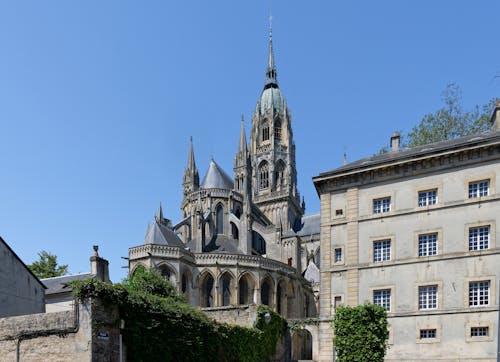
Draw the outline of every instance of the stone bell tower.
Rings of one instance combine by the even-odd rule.
[[[272,34],[272,29],[270,29],[268,61],[265,77],[264,87],[252,116],[252,123],[250,141],[250,153],[252,173],[252,189],[253,201],[274,224],[283,231],[293,228],[304,212],[304,208],[300,204],[300,196],[297,189],[297,176],[295,158],[295,147],[291,125],[291,117],[285,100],[278,85],[277,74],[274,57]]]

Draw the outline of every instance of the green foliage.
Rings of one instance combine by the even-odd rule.
[[[482,132],[491,128],[490,120],[492,112],[498,102],[499,99],[493,98],[483,105],[477,105],[470,110],[465,110],[462,104],[462,93],[460,87],[455,83],[449,83],[446,88],[442,93],[442,98],[444,105],[434,113],[426,114],[418,124],[412,128],[412,130],[406,134],[400,131],[401,137],[400,143],[402,148],[410,148],[436,142],[454,139]],[[383,154],[389,151],[388,147],[384,146],[376,154]]]
[[[34,262],[28,266],[31,271],[39,278],[48,278],[61,276],[67,274],[68,265],[57,265],[57,256],[45,251],[38,252],[39,260]]]
[[[138,271],[122,283],[113,285],[92,279],[72,282],[73,292],[78,301],[90,298],[99,298],[103,303],[118,306],[121,319],[125,321],[123,333],[129,361],[239,361],[243,362],[268,361],[274,352],[278,338],[282,336],[286,325],[284,320],[277,314],[265,308],[259,307],[255,328],[250,328],[216,323],[200,311],[186,304],[173,286],[155,271]],[[268,310],[271,315],[270,324],[265,323],[265,315]]]
[[[374,362],[383,361],[385,353],[388,336],[387,314],[385,309],[379,306],[371,304],[366,304],[355,307],[343,306],[337,308],[335,314],[333,323],[334,327],[334,343],[337,356],[337,361],[342,362],[361,361]]]
[[[462,104],[462,94],[459,86],[454,83],[449,83],[442,95],[444,106],[434,113],[425,115],[421,122],[410,131],[407,136],[407,146],[412,147],[440,141],[458,138],[488,130],[491,127],[490,120],[491,113],[498,99],[492,99],[486,104],[482,106],[475,106],[472,110],[468,111],[464,110]]]

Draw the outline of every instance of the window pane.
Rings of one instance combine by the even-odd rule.
[[[486,281],[469,282],[469,306],[484,306],[489,304],[490,284],[490,280]]]
[[[437,255],[437,233],[433,233],[431,234],[425,234],[419,235],[418,240],[418,255],[421,256],[426,256]]]
[[[390,311],[391,307],[390,303],[391,295],[391,291],[390,289],[386,289],[384,290],[374,290],[373,295],[373,304],[375,304],[383,307],[388,311]]]
[[[387,261],[391,259],[391,241],[389,240],[383,240],[379,241],[375,241],[373,244],[373,261],[376,262],[380,262]]]
[[[437,204],[437,190],[430,190],[426,191],[422,191],[418,193],[418,205],[419,207],[433,205]]]
[[[477,227],[469,229],[469,251],[480,250],[484,250],[489,248],[490,230],[490,225],[487,226]]]
[[[390,197],[388,198],[386,198],[373,200],[373,213],[382,213],[389,212],[390,210],[391,205],[391,201]]]
[[[420,339],[423,339],[436,338],[436,329],[421,329],[420,332]]]
[[[476,198],[486,196],[490,195],[489,194],[489,180],[485,180],[481,181],[473,182],[469,183],[469,198]]]
[[[438,304],[437,301],[437,285],[433,285],[429,286],[423,286],[419,287],[419,308],[420,310],[431,309],[436,309]]]

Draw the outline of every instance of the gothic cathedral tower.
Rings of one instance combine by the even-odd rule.
[[[264,88],[252,116],[252,123],[250,141],[250,154],[252,174],[251,185],[253,201],[272,223],[283,231],[293,228],[300,219],[304,212],[304,207],[300,205],[300,198],[297,188],[297,176],[295,160],[295,147],[291,125],[291,116],[287,108],[286,102],[278,86],[277,73],[275,65],[271,29],[270,33],[268,61],[266,72]]]

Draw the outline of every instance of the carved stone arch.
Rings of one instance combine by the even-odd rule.
[[[298,312],[297,308],[300,304],[298,299],[297,301],[297,294],[292,280],[289,280],[287,284],[286,300],[287,308],[287,313],[286,318],[298,317],[297,312]]]
[[[281,142],[282,132],[282,124],[280,118],[276,118],[274,121],[274,139],[279,142],[280,140]]]
[[[261,300],[261,304],[267,305],[271,307],[271,309],[274,305],[274,287],[275,283],[273,278],[268,274],[266,272],[266,275],[262,278],[260,282]]]
[[[206,269],[200,273],[198,277],[199,297],[199,303],[200,307],[215,307],[215,279],[213,274],[210,270]]]
[[[231,271],[226,269],[219,274],[217,283],[219,292],[219,304],[222,306],[228,306],[234,304],[235,286],[236,277]]]
[[[244,271],[239,277],[238,282],[238,304],[240,305],[251,304],[255,303],[255,296],[256,282],[257,278],[252,273],[248,271]]]
[[[270,137],[269,131],[270,127],[269,122],[266,118],[262,123],[261,126],[261,132],[260,136],[261,142],[269,141]]]
[[[262,190],[269,188],[269,165],[268,161],[264,160],[263,160],[259,163],[258,170],[258,181],[259,189]]]
[[[133,267],[129,274],[133,276],[136,272],[140,270],[145,271],[149,268],[144,264],[139,262]]]
[[[282,277],[278,279],[276,286],[276,311],[280,314],[286,316],[286,299],[287,285],[286,280]]]
[[[193,288],[193,274],[190,268],[183,266],[180,273],[180,289],[181,293],[188,295],[190,294]]]
[[[275,186],[276,190],[281,191],[279,190],[284,190],[286,186],[286,164],[282,159],[278,159],[275,165]]]
[[[171,283],[175,285],[178,279],[178,277],[176,269],[173,265],[166,261],[162,261],[156,264],[156,269],[164,278],[168,279]]]
[[[220,202],[218,202],[215,207],[215,226],[216,234],[224,234],[224,213],[225,207],[224,203]]]

